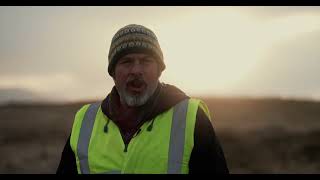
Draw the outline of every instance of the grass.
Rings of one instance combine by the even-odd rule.
[[[313,101],[287,100],[277,99],[223,98],[202,98],[208,105],[213,119],[212,123],[225,153],[226,160],[231,173],[320,173],[320,103]],[[14,104],[4,105],[0,107],[0,143],[1,147],[0,152],[1,159],[0,164],[0,173],[34,173],[38,174],[47,173],[55,173],[56,169],[58,165],[63,147],[70,132],[75,112],[86,102],[81,103],[63,104]]]

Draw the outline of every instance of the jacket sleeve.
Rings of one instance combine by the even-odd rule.
[[[70,143],[70,136],[69,136],[63,150],[60,161],[59,165],[57,169],[56,174],[77,174],[77,170],[75,157],[74,153],[71,148]]]
[[[229,171],[227,165],[222,148],[218,139],[215,133],[212,123],[201,108],[198,108],[196,119],[195,129],[194,134],[194,147],[192,151],[189,163],[189,174],[200,173],[208,173],[225,174],[229,174]]]

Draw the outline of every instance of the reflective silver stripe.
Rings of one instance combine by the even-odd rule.
[[[80,169],[82,174],[89,174],[90,172],[88,161],[88,149],[92,131],[93,129],[94,124],[96,115],[98,110],[100,106],[100,102],[96,102],[98,103],[91,104],[87,110],[86,112],[83,120],[82,123],[78,140],[77,152],[80,163]]]
[[[180,174],[182,169],[182,163],[184,150],[185,136],[186,120],[188,105],[188,99],[186,99],[174,106],[174,109],[172,123],[171,131],[169,148],[168,161],[168,171],[167,169],[168,174]]]
[[[121,171],[119,170],[113,170],[111,171],[105,172],[102,174],[121,174]]]

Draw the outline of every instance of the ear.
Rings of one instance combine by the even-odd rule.
[[[157,63],[157,67],[158,75],[158,79],[159,79],[162,73],[162,71],[161,71],[159,63]]]

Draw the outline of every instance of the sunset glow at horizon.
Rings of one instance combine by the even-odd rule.
[[[52,99],[74,100],[92,98],[102,98],[106,96],[113,86],[113,81],[107,72],[107,55],[112,37],[118,29],[128,24],[141,24],[153,30],[157,36],[164,55],[164,59],[167,68],[163,71],[160,81],[177,86],[191,96],[207,96],[211,95],[228,96],[264,96],[297,97],[320,99],[320,85],[319,81],[320,73],[320,53],[318,49],[320,37],[320,7],[0,7],[0,58],[0,89],[17,88],[27,89]]]

